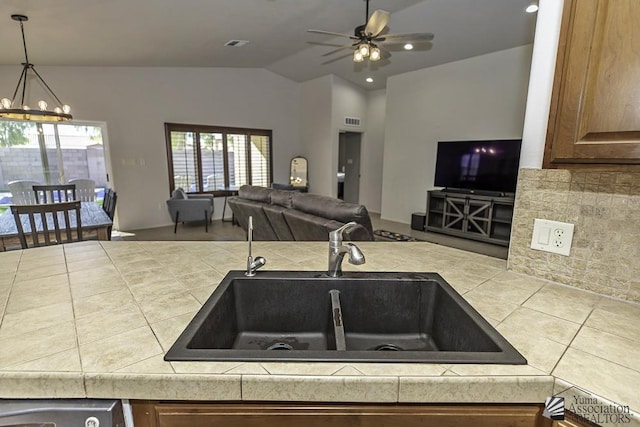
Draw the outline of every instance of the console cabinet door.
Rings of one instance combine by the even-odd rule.
[[[559,45],[545,154],[545,167],[566,167],[572,164],[609,165],[640,165],[640,65],[640,0],[566,0]]]

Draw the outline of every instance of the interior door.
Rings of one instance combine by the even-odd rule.
[[[357,204],[359,200],[360,166],[361,148],[361,133],[345,132],[340,135],[339,142],[339,172],[345,173],[343,177],[344,182],[342,190],[343,193],[341,198],[346,202]]]

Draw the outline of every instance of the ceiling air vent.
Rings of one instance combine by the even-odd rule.
[[[225,42],[225,46],[238,47],[240,47],[250,42],[246,40],[231,40],[226,43]]]
[[[345,119],[344,124],[348,126],[360,126],[361,119],[359,118],[349,117],[345,117]]]

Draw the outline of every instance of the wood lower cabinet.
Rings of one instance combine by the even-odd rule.
[[[551,421],[542,417],[543,405],[412,405],[408,404],[388,405],[320,404],[290,403],[275,404],[253,403],[216,403],[141,401],[132,401],[135,427],[202,427],[206,426],[243,427],[279,427],[286,426],[323,427],[430,427],[551,427]]]
[[[612,170],[637,170],[640,166],[640,55],[640,26],[640,2],[636,0],[566,0],[560,36],[544,161],[544,167],[573,167],[604,168]]]

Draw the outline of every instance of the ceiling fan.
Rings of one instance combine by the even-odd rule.
[[[354,48],[353,62],[363,62],[368,57],[370,61],[379,61],[382,57],[383,52],[390,56],[383,46],[385,44],[395,44],[406,43],[405,49],[409,50],[413,47],[412,43],[430,41],[434,38],[434,33],[382,34],[389,20],[390,13],[383,10],[375,10],[369,18],[369,0],[366,0],[366,24],[358,26],[354,29],[354,35],[321,30],[309,29],[308,32],[334,36],[346,37],[352,40],[352,44],[340,47],[340,49],[328,53],[327,55],[334,53],[345,48]]]

